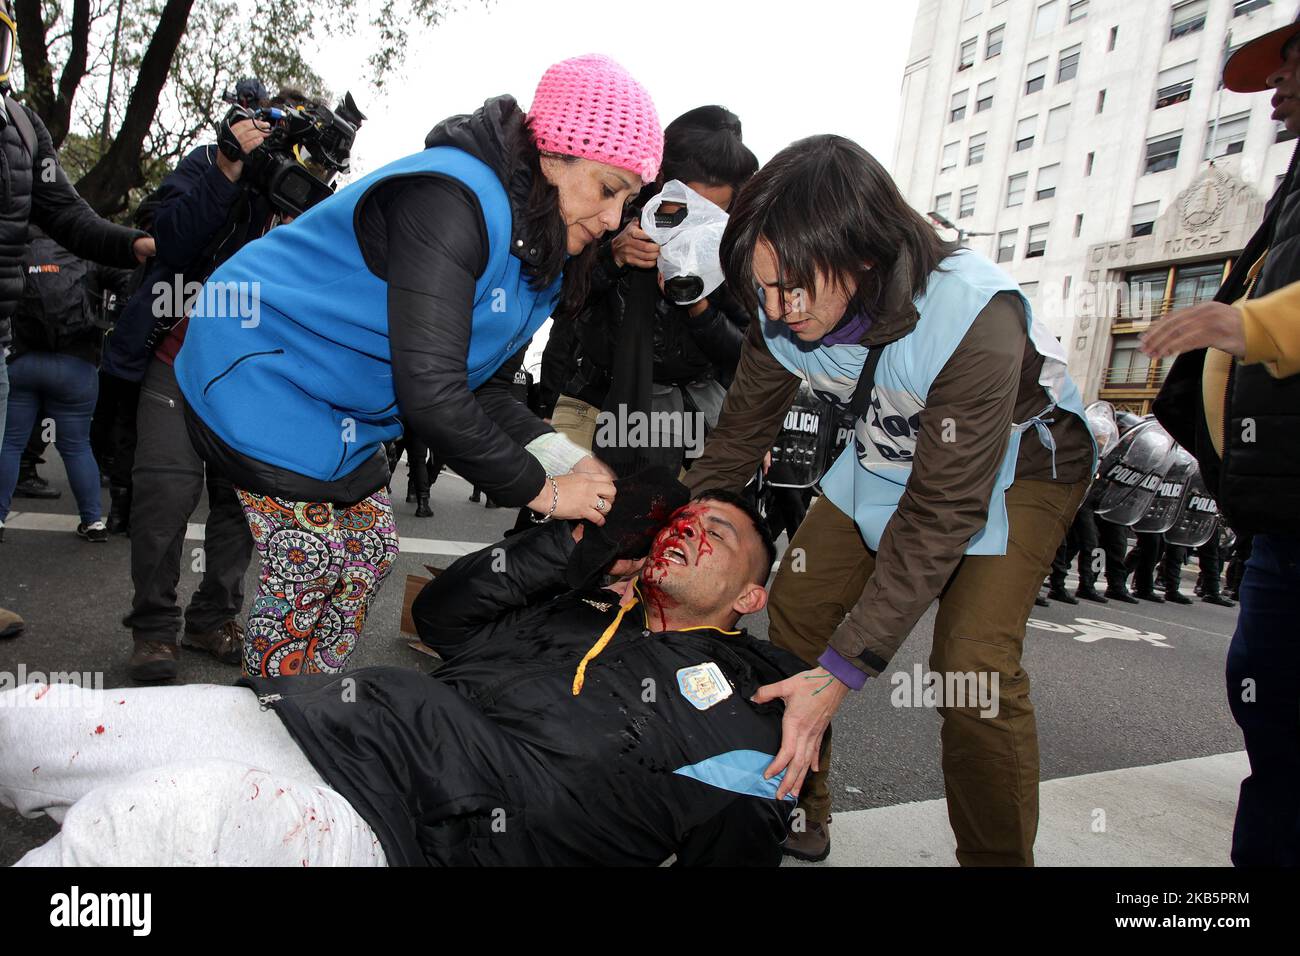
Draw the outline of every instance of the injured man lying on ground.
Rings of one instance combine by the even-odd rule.
[[[605,527],[548,522],[459,560],[424,587],[412,608],[420,637],[446,661],[432,676],[404,668],[372,668],[341,674],[242,679],[235,687],[199,685],[97,691],[32,683],[0,694],[0,804],[31,817],[43,812],[62,824],[60,834],[27,854],[18,865],[657,865],[673,856],[682,865],[777,865],[793,801],[775,798],[780,778],[763,779],[781,740],[782,703],[753,704],[755,690],[805,669],[801,661],[734,628],[740,616],[763,609],[774,548],[745,501],[724,493],[687,499],[627,494],[622,483]],[[610,565],[631,575],[601,587]]]

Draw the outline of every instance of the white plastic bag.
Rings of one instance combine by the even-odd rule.
[[[641,227],[660,247],[659,266],[669,298],[681,305],[688,305],[701,300],[720,286],[724,279],[719,250],[728,217],[725,211],[677,180],[667,182],[660,193],[648,202],[642,212]],[[674,224],[667,221],[668,216],[656,217],[663,203],[683,205],[687,214]],[[674,290],[686,290],[674,295]]]

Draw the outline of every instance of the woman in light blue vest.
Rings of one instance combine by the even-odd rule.
[[[398,552],[383,443],[400,435],[404,422],[443,461],[503,505],[530,507],[539,519],[584,517],[601,524],[615,492],[609,472],[491,384],[495,371],[525,346],[558,302],[563,275],[566,300],[584,296],[596,238],[620,224],[623,204],[657,173],[663,136],[649,94],[615,62],[599,55],[557,63],[544,74],[526,115],[510,96],[495,97],[474,114],[450,118],[428,134],[425,149],[373,172],[237,253],[212,274],[194,307],[175,367],[196,449],[235,484],[263,564],[245,635],[245,669],[263,675],[340,671],[356,645],[369,604]]]
[[[1037,823],[1038,746],[1027,677],[1020,663],[1024,626],[1041,581],[1093,475],[1094,447],[1058,342],[1033,316],[1015,281],[979,254],[940,241],[931,225],[909,207],[884,169],[859,146],[838,136],[816,136],[784,149],[749,182],[732,209],[721,249],[730,287],[748,292],[767,317],[752,327],[716,430],[686,480],[693,489],[744,484],[774,439],[802,381],[836,405],[855,409],[855,437],[821,481],[823,492],[790,544],[772,589],[770,639],[808,662],[809,671],[759,691],[756,700],[785,699],[783,746],[767,773],[784,773],[781,791],[800,793],[806,825],[790,835],[785,852],[808,860],[829,853],[829,796],[825,782],[830,740],[822,737],[843,697],[880,674],[934,599],[940,600],[930,664],[946,694],[894,682],[894,702],[940,708],[946,787],[960,863],[1030,864]]]

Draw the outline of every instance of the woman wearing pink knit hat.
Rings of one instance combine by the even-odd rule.
[[[520,406],[506,392],[525,347],[559,301],[583,301],[596,240],[620,224],[623,207],[658,170],[664,142],[655,108],[644,88],[613,60],[592,54],[555,63],[542,77],[526,115],[509,95],[490,99],[475,113],[446,119],[427,136],[424,150],[377,170],[237,253],[210,276],[212,284],[248,283],[259,292],[257,320],[232,321],[210,311],[222,295],[199,295],[176,368],[196,449],[235,484],[263,563],[245,634],[245,669],[256,674],[339,671],[355,646],[368,606],[398,551],[383,444],[407,431],[502,506],[528,506],[539,521],[555,518],[604,520],[615,492],[608,470]]]

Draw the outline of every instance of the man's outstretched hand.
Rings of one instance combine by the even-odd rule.
[[[850,688],[823,668],[815,668],[795,675],[783,681],[760,687],[752,699],[759,704],[778,699],[784,700],[785,708],[782,724],[782,740],[780,750],[764,772],[764,777],[769,779],[785,770],[785,775],[776,794],[782,800],[788,793],[798,796],[809,769],[819,770],[818,756],[824,734],[837,710]]]

